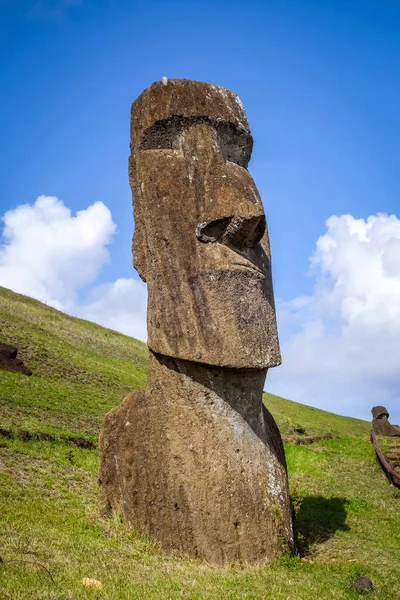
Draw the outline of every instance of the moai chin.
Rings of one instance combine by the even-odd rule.
[[[211,84],[182,79],[163,80],[148,87],[132,105],[129,174],[133,197],[135,228],[133,247],[134,265],[148,286],[148,340],[150,363],[147,387],[129,396],[106,416],[100,436],[100,504],[102,512],[119,511],[141,532],[158,539],[166,550],[177,549],[221,565],[234,561],[254,563],[268,562],[293,543],[285,458],[280,434],[275,422],[261,402],[267,368],[281,364],[272,285],[268,232],[261,198],[247,169],[253,142],[240,99],[230,91]]]

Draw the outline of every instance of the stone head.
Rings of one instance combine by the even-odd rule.
[[[371,411],[373,416],[373,419],[387,419],[389,418],[389,414],[386,408],[382,406],[375,406],[377,407],[373,407]]]
[[[135,228],[133,243],[134,266],[148,286],[148,345],[152,351],[172,357],[224,367],[263,369],[280,364],[280,357],[272,286],[269,239],[263,206],[255,184],[247,169],[252,149],[253,141],[240,99],[228,90],[211,84],[182,79],[155,82],[133,103],[131,114],[131,155],[129,161],[129,174],[133,197]]]

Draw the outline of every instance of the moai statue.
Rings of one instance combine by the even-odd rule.
[[[32,371],[24,365],[23,361],[17,358],[18,348],[2,342],[0,342],[0,368],[12,372],[21,373],[28,376],[32,375]]]
[[[400,436],[400,432],[392,426],[388,420],[389,414],[386,408],[382,406],[376,406],[378,407],[373,407],[371,411],[373,416],[373,422],[372,420],[373,428],[374,432],[378,435],[389,436]]]
[[[261,198],[247,169],[253,142],[242,104],[234,93],[211,84],[182,79],[163,80],[148,87],[132,105],[129,174],[133,197],[135,228],[133,247],[134,265],[148,286],[148,341],[150,361],[147,387],[129,396],[106,416],[100,436],[100,505],[103,512],[120,511],[140,532],[157,538],[165,549],[176,549],[218,564],[238,562],[259,563],[268,562],[293,544],[285,458],[280,433],[272,417],[261,401],[267,370],[281,363],[273,295],[268,232]]]

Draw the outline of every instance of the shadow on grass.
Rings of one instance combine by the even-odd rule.
[[[322,496],[310,496],[302,498],[293,498],[292,502],[294,517],[295,545],[300,556],[304,556],[308,554],[312,545],[325,542],[339,530],[348,531],[349,527],[346,523],[346,505],[350,502],[345,498],[336,497],[330,498],[326,498]]]

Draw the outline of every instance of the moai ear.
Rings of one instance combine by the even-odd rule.
[[[143,243],[141,239],[140,231],[135,230],[132,241],[132,249],[133,265],[143,282],[147,283],[146,272],[145,257],[142,249],[143,247]]]

